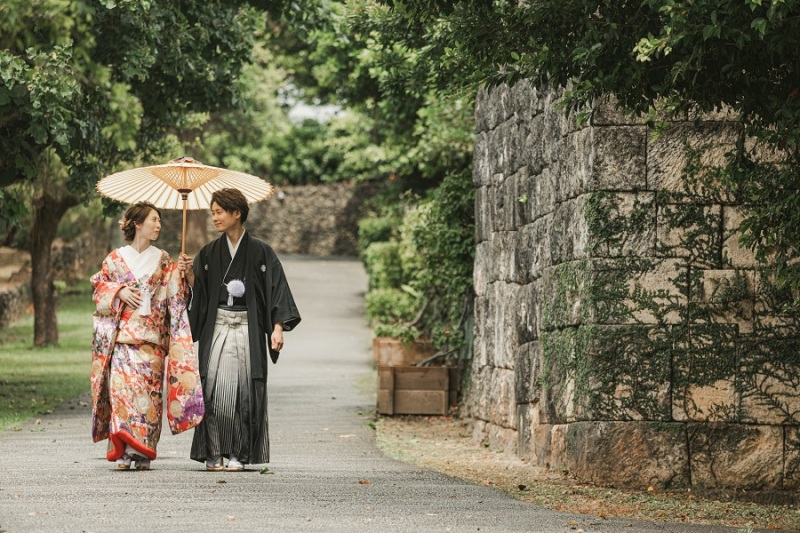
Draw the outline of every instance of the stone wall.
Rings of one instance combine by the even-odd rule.
[[[770,275],[737,240],[741,214],[719,190],[693,175],[701,163],[721,163],[738,130],[724,115],[675,124],[655,139],[643,124],[615,113],[611,104],[598,105],[592,126],[581,127],[556,107],[557,95],[522,83],[480,95],[476,107],[477,133],[474,164],[476,196],[475,333],[473,365],[463,407],[477,439],[520,455],[545,468],[567,469],[581,481],[630,487],[800,489],[800,338],[797,317],[780,314],[785,296],[772,285]]]

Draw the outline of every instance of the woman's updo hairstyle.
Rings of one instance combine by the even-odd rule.
[[[155,210],[161,218],[161,212],[151,202],[139,202],[130,206],[125,213],[122,219],[119,220],[119,225],[126,242],[132,242],[135,237],[136,229],[135,224],[142,224],[147,218],[151,210]]]

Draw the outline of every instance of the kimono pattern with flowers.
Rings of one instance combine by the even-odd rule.
[[[199,424],[205,414],[202,390],[186,308],[187,288],[170,256],[163,250],[154,272],[140,280],[135,277],[117,249],[105,258],[101,270],[91,277],[95,304],[91,380],[93,417],[92,422],[92,436],[95,443],[109,438],[108,459],[113,461],[122,456],[127,444],[149,459],[156,459],[156,445],[161,431],[163,383],[166,379],[166,406],[168,423],[173,434],[183,432]],[[150,297],[150,314],[145,316],[125,305],[118,299],[119,291],[126,287],[148,290]]]

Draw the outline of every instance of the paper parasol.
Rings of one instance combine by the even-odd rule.
[[[241,191],[250,204],[267,198],[273,191],[273,187],[267,182],[255,176],[241,172],[205,165],[189,157],[182,157],[161,165],[142,167],[122,171],[102,178],[96,186],[99,193],[111,199],[130,204],[146,200],[161,209],[183,209],[183,220],[181,253],[185,253],[186,219],[186,209],[197,210],[210,208],[211,196],[214,191],[225,188],[235,188]]]

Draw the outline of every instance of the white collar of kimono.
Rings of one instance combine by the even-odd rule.
[[[232,259],[234,258],[239,246],[242,242],[245,235],[245,230],[243,230],[242,234],[234,246],[231,240],[226,234],[226,239],[229,251]]]
[[[156,247],[152,245],[140,253],[130,245],[127,245],[119,249],[120,254],[127,264],[130,270],[139,281],[148,276],[154,272],[158,264],[162,251]]]

